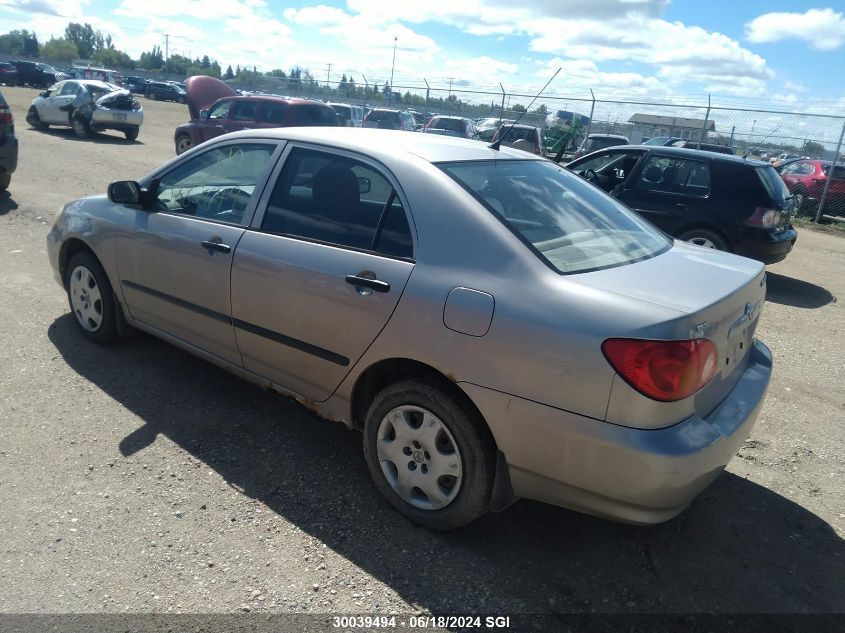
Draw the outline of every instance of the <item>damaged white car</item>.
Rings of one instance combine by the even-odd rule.
[[[109,129],[122,131],[127,139],[131,141],[137,139],[143,120],[143,110],[140,104],[129,91],[113,84],[95,80],[67,80],[56,83],[33,100],[25,119],[34,129],[45,130],[52,125],[71,127],[76,135],[81,138],[86,138],[93,132],[99,132]]]

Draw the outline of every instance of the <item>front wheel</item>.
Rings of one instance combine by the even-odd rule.
[[[124,130],[125,138],[129,141],[133,141],[137,139],[139,135],[139,127],[135,127]]]
[[[186,135],[180,135],[176,140],[175,146],[176,154],[179,155],[192,148],[193,146],[193,142],[190,136]]]
[[[678,239],[703,247],[723,251],[729,251],[728,245],[725,239],[720,235],[713,231],[706,229],[692,229],[682,234]]]
[[[106,274],[99,262],[93,255],[87,252],[79,252],[71,257],[67,267],[66,286],[70,307],[83,334],[92,341],[103,344],[114,343],[118,337],[115,308],[112,289]]]
[[[177,97],[177,102],[180,104],[184,104],[186,101],[185,97],[181,95]]]
[[[37,130],[45,130],[49,128],[49,125],[44,123],[41,119],[35,106],[31,106],[28,111],[26,116],[26,120],[28,124]]]
[[[392,506],[414,522],[434,530],[450,530],[463,526],[487,512],[491,496],[495,469],[495,451],[493,439],[483,421],[466,405],[442,387],[414,380],[410,380],[387,387],[375,397],[367,415],[364,432],[364,455],[375,485]]]

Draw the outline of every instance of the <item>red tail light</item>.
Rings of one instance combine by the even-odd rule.
[[[615,338],[604,340],[602,350],[609,363],[625,381],[642,394],[655,400],[668,402],[680,400],[694,394],[708,384],[715,374],[718,365],[715,345],[708,339],[673,341],[658,341],[634,339]]]
[[[13,123],[13,115],[11,111],[8,106],[2,105],[4,106],[0,106],[0,124],[9,124]]]
[[[765,207],[756,207],[750,217],[746,220],[745,225],[750,226],[768,228],[772,228],[778,226],[781,221],[781,212],[777,210],[764,208]]]

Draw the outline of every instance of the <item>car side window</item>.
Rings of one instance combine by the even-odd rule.
[[[815,173],[815,169],[813,165],[809,163],[803,162],[798,164],[797,164],[795,172],[798,175],[810,175]]]
[[[214,105],[209,111],[208,119],[225,119],[228,117],[229,113],[232,103],[232,101],[221,101]]]
[[[793,163],[793,164],[788,165],[781,170],[781,173],[789,175],[790,174],[795,174],[798,168],[798,164],[797,163]]]
[[[390,182],[370,165],[342,156],[329,153],[297,148],[291,152],[273,190],[261,227],[263,231],[365,250],[398,257],[412,257],[412,242],[410,229],[404,209]]]
[[[708,165],[703,162],[681,158],[653,155],[646,162],[633,185],[634,189],[667,193],[676,193],[703,197],[708,195],[710,191],[710,175]]]
[[[59,94],[63,96],[72,95],[76,95],[79,91],[79,85],[75,82],[71,82],[69,81],[64,83]]]
[[[261,104],[260,113],[260,123],[279,125],[283,122],[285,110],[285,104],[269,102],[265,102]]]
[[[271,159],[277,145],[273,143],[246,143],[242,144],[229,144],[211,149],[180,164],[162,177],[159,181],[156,210],[244,225],[243,216],[258,185],[262,183],[271,164]]]
[[[257,104],[255,101],[239,101],[234,104],[230,118],[234,120],[243,121],[252,121],[256,120]]]

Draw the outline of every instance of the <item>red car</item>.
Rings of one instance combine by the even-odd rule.
[[[334,109],[324,103],[307,99],[265,95],[254,95],[242,96],[224,82],[210,76],[193,76],[186,80],[186,99],[192,120],[177,127],[174,136],[176,153],[180,154],[203,142],[226,133],[249,129],[301,126],[339,126],[338,118]]]
[[[788,189],[793,195],[794,207],[797,212],[815,210],[820,200],[830,173],[832,164],[827,161],[805,159],[787,163],[778,170]],[[833,171],[833,177],[830,183],[827,202],[825,206],[825,213],[833,215],[845,215],[845,166],[837,165]]]

